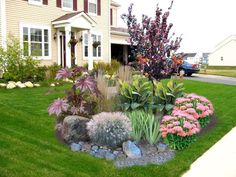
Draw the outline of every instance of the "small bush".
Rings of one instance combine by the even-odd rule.
[[[54,63],[54,64],[47,67],[46,70],[46,74],[45,79],[48,80],[54,80],[58,71],[61,69],[61,66],[57,65],[59,64]]]
[[[87,125],[88,133],[90,137],[93,142],[99,145],[106,146],[110,146],[108,147],[115,148],[121,146],[124,141],[128,140],[131,130],[131,125],[130,121],[127,116],[120,112],[110,113],[103,112],[94,116],[91,120]]]
[[[33,82],[43,80],[45,76],[45,68],[43,67],[39,67],[39,61],[34,59],[30,56],[24,56],[23,50],[21,49],[20,44],[18,40],[12,37],[10,37],[7,42],[7,50],[0,49],[0,69],[4,71],[3,78],[8,81],[10,80],[15,81],[23,81],[21,82],[27,81],[31,81]]]
[[[187,94],[182,98],[180,98],[176,99],[175,106],[174,110],[186,110],[190,108],[192,108],[196,111],[197,115],[197,117],[196,117],[202,127],[204,127],[209,123],[210,119],[214,112],[213,106],[211,102],[205,98],[205,97],[194,94]]]
[[[190,144],[196,140],[196,134],[200,131],[200,127],[199,123],[190,110],[189,112],[178,110],[173,113],[173,115],[168,115],[164,116],[161,122],[160,130],[162,134],[162,136],[166,141],[170,147],[177,150],[181,150],[187,148]]]

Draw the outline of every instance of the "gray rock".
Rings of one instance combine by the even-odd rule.
[[[137,147],[139,146],[137,146],[131,141],[126,141],[128,142],[124,142],[122,146],[123,146],[123,150],[126,155],[130,158],[140,158],[141,156],[141,150]]]
[[[108,151],[103,149],[99,149],[97,153],[98,155],[103,157],[104,159],[105,157],[105,156]]]
[[[95,145],[93,146],[92,146],[91,150],[95,152],[97,152],[99,148],[99,147]]]
[[[70,146],[72,151],[75,152],[82,150],[81,149],[81,145],[80,144],[72,143],[71,146]]]
[[[105,155],[105,158],[108,160],[115,160],[116,158],[116,156],[112,153],[108,151]]]
[[[168,146],[167,145],[162,143],[158,143],[157,146],[158,152],[165,152],[168,148]]]
[[[70,143],[82,141],[88,141],[89,139],[88,133],[87,132],[86,125],[89,120],[89,119],[83,117],[77,116],[68,116],[63,120],[62,131],[62,137],[65,141],[65,142],[70,144]]]

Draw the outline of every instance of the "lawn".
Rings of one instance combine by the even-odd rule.
[[[130,177],[178,177],[190,167],[191,163],[195,160],[230,130],[236,125],[236,87],[217,84],[212,84],[194,81],[185,81],[186,92],[193,92],[205,96],[213,102],[218,120],[217,126],[206,134],[198,137],[197,142],[193,144],[185,150],[177,153],[174,159],[162,166],[150,165],[143,167],[136,167],[121,169],[115,169],[110,161],[97,159],[86,154],[80,153],[74,153],[70,151],[68,147],[59,143],[55,137],[54,130],[55,119],[48,116],[47,107],[52,100],[63,94],[64,87],[57,88],[56,91],[50,91],[45,87],[29,89],[20,89],[10,90],[0,89],[0,177],[48,177],[52,176],[61,177],[94,177],[107,177],[111,176]]]
[[[224,66],[208,66],[206,70],[205,69],[201,69],[200,73],[203,74],[216,75],[225,76],[232,77],[236,77],[236,67]]]

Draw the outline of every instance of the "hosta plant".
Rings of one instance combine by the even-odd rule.
[[[185,111],[177,110],[179,111],[175,111],[172,115],[168,115],[164,116],[161,122],[160,130],[162,134],[162,136],[171,148],[178,150],[181,150],[187,148],[190,144],[196,140],[196,134],[200,131],[200,127],[199,123],[195,117],[194,116],[194,110],[189,111],[189,113]]]
[[[176,99],[175,106],[174,110],[186,110],[190,108],[191,108],[195,109],[198,116],[197,118],[201,126],[202,127],[206,126],[209,123],[210,119],[214,112],[213,106],[211,102],[207,99],[205,97],[194,94],[187,94],[182,98],[180,98]]]
[[[71,89],[66,91],[66,96],[63,98],[59,98],[57,99],[49,106],[48,111],[50,115],[55,114],[58,118],[61,117],[65,117],[65,115],[78,115],[87,116],[93,114],[93,110],[95,109],[96,105],[96,99],[99,95],[99,91],[97,87],[97,85],[93,77],[91,76],[87,73],[85,68],[81,67],[76,67],[72,69],[64,68],[62,69],[57,72],[56,79],[60,80],[61,79],[69,79],[73,81],[71,88]]]
[[[139,75],[134,75],[131,83],[129,83],[125,81],[120,81],[120,87],[119,91],[120,105],[123,111],[143,110],[147,112],[151,110],[152,110],[153,101],[152,92],[152,84],[148,79],[144,77]]]
[[[163,84],[163,82],[154,83],[155,87],[155,104],[157,105],[158,111],[164,112],[162,113],[165,114],[170,114],[174,106],[175,100],[178,98],[183,96],[184,94],[184,89],[185,91],[184,84],[182,83],[178,83],[178,84],[172,80],[169,80],[167,84]]]
[[[131,123],[128,117],[124,114],[120,112],[108,113],[110,112],[103,112],[93,116],[91,120],[88,122],[87,127],[88,133],[92,142],[98,145],[111,147],[112,148],[116,148],[121,146],[123,142],[129,139],[131,130]]]

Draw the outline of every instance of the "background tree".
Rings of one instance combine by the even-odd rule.
[[[167,12],[163,13],[157,4],[155,19],[152,19],[145,15],[142,16],[142,22],[140,23],[137,22],[137,18],[132,14],[133,4],[131,4],[128,10],[128,14],[123,14],[122,18],[126,23],[128,27],[128,31],[130,35],[130,40],[132,52],[133,56],[137,58],[137,65],[141,72],[145,75],[151,80],[160,80],[169,76],[176,66],[169,57],[170,57],[171,53],[176,51],[180,47],[180,43],[182,39],[181,37],[176,37],[175,39],[171,39],[174,37],[174,33],[171,35],[169,35],[171,29],[173,25],[173,23],[167,24],[167,20],[169,16],[171,8],[173,4],[173,0]]]

